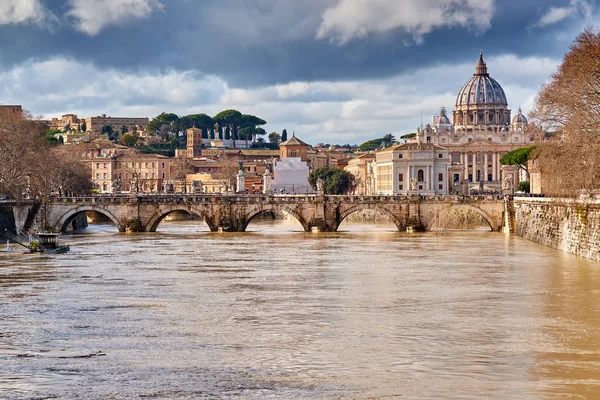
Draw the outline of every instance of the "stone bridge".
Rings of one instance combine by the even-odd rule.
[[[288,213],[295,217],[307,232],[334,232],[349,215],[362,210],[373,210],[385,215],[396,225],[399,231],[426,231],[435,228],[440,215],[448,211],[473,212],[481,216],[493,231],[501,231],[504,222],[505,200],[500,196],[473,196],[469,197],[451,196],[347,196],[313,195],[191,195],[179,194],[171,195],[113,196],[100,195],[87,197],[54,198],[44,203],[17,204],[13,206],[17,228],[23,231],[46,230],[62,232],[72,227],[77,228],[86,212],[93,211],[102,214],[114,222],[120,232],[154,232],[165,217],[174,212],[184,212],[198,216],[206,222],[211,231],[244,232],[252,219],[259,214],[268,211]]]

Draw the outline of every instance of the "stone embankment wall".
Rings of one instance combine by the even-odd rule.
[[[600,200],[582,200],[539,198],[515,198],[514,202],[515,222],[515,234],[523,238],[572,254],[600,261]]]

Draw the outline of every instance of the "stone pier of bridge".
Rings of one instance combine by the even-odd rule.
[[[263,212],[287,213],[296,218],[307,232],[335,232],[346,217],[363,209],[376,211],[388,217],[400,231],[426,231],[434,227],[441,214],[448,211],[461,212],[471,211],[481,216],[489,225],[491,230],[501,231],[505,220],[505,204],[502,198],[494,196],[459,197],[455,196],[345,196],[311,195],[156,195],[114,196],[100,195],[87,197],[55,198],[41,204],[33,202],[16,204],[14,210],[16,224],[21,231],[40,231],[47,230],[62,232],[74,227],[86,212],[96,212],[104,215],[114,223],[120,232],[154,232],[165,217],[174,212],[185,212],[196,216],[205,221],[212,232],[244,232],[252,219]]]

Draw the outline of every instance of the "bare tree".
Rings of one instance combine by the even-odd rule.
[[[41,172],[39,165],[47,150],[47,143],[43,142],[44,127],[40,122],[32,120],[29,114],[20,115],[4,113],[0,116],[0,133],[3,137],[0,141],[0,192],[5,193],[15,198],[19,198],[31,190],[30,181]]]
[[[185,179],[188,174],[193,173],[193,167],[190,159],[186,158],[177,158],[171,163],[172,171],[172,178],[178,180]]]
[[[239,163],[233,159],[223,156],[219,161],[218,170],[219,171],[212,176],[217,180],[220,181],[225,188],[226,192],[234,189],[236,183],[236,179],[239,169]]]
[[[534,154],[536,162],[544,180],[544,191],[548,194],[558,196],[576,196],[582,189],[595,190],[600,189],[600,33],[589,27],[575,39],[557,72],[553,74],[549,82],[542,87],[530,116],[534,124],[533,131],[552,132],[551,139],[539,144]]]
[[[32,190],[40,198],[45,198],[53,194],[61,196],[68,195],[79,195],[87,193],[93,188],[93,184],[89,168],[84,167],[79,154],[73,147],[67,146],[58,146],[45,149],[44,156],[38,159],[34,167],[37,172],[31,175],[29,182]]]

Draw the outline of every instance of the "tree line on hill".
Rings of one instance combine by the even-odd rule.
[[[262,148],[279,149],[279,143],[288,140],[288,134],[285,128],[281,134],[274,132],[268,134],[263,127],[266,123],[265,119],[249,114],[243,114],[237,110],[231,109],[220,112],[213,117],[203,113],[180,116],[174,113],[163,112],[151,120],[147,127],[147,132],[151,135],[162,139],[163,145],[157,145],[144,149],[150,152],[161,152],[171,156],[175,148],[185,148],[187,139],[187,130],[191,128],[197,128],[201,130],[203,139],[232,140],[233,148],[237,147],[236,141],[243,140],[247,148]],[[130,131],[123,125],[118,131],[109,125],[104,125],[101,133],[108,135],[109,139],[130,147],[135,147],[139,139],[136,130]]]

